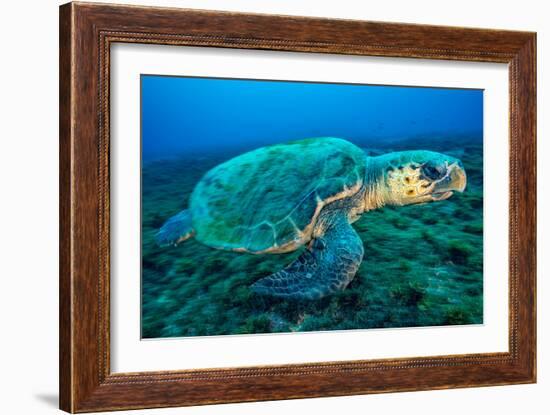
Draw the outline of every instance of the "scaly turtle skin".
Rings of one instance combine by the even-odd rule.
[[[157,233],[157,242],[161,245],[175,245],[193,236],[202,243],[213,248],[256,254],[269,253],[277,254],[289,252],[307,246],[302,254],[285,268],[256,282],[251,288],[257,293],[290,298],[319,298],[346,287],[354,277],[363,258],[363,243],[351,225],[362,213],[386,205],[403,205],[443,200],[451,196],[454,191],[462,192],[466,184],[466,176],[460,161],[452,157],[428,151],[409,151],[368,158],[360,148],[345,140],[336,138],[316,138],[265,147],[243,154],[213,168],[199,181],[192,193],[188,209],[170,218]]]

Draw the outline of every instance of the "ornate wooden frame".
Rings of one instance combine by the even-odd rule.
[[[536,382],[536,322],[535,318],[536,224],[536,33],[342,20],[98,4],[70,3],[60,7],[60,408],[69,412],[79,412],[342,395]],[[114,42],[123,42],[292,51],[509,63],[510,90],[510,235],[509,352],[399,359],[292,364],[276,366],[135,373],[111,373],[109,346],[109,70],[110,45]]]

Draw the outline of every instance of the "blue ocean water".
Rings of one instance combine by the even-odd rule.
[[[239,334],[476,324],[483,323],[483,90],[218,79],[141,75],[142,184],[142,338]],[[209,169],[241,153],[266,145],[307,138],[327,136],[343,138],[364,149],[367,155],[377,155],[395,151],[423,149],[441,152],[461,159],[468,177],[467,190],[442,202],[398,207],[388,206],[365,214],[352,225],[362,241],[365,254],[357,274],[345,290],[315,301],[292,301],[255,295],[249,288],[254,282],[283,268],[301,254],[301,250],[279,255],[254,255],[213,249],[191,239],[175,247],[158,247],[154,236],[166,220],[189,206],[189,197],[195,186]]]
[[[478,89],[458,89],[291,82],[155,76],[142,75],[142,125],[143,159],[148,161],[192,153],[205,153],[236,150],[240,151],[270,144],[303,138],[327,136],[341,137],[360,145],[371,146],[382,141],[392,141],[424,136],[447,138],[451,136],[466,135],[481,137],[483,125],[483,91]]]

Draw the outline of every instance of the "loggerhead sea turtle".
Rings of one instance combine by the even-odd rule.
[[[257,293],[282,297],[312,299],[322,297],[346,287],[354,277],[363,259],[364,250],[362,241],[351,225],[365,212],[387,205],[409,205],[448,199],[455,191],[462,192],[466,185],[466,175],[460,160],[443,154],[424,150],[396,152],[369,158],[362,149],[343,139],[327,137],[309,139],[259,148],[231,159],[209,170],[198,183],[191,194],[189,207],[169,219],[156,234],[156,240],[161,246],[177,244],[191,237],[212,248],[257,254],[278,254],[290,252],[306,246],[302,254],[285,268],[255,282],[251,287]]]

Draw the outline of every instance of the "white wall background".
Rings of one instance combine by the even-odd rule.
[[[0,293],[0,380],[1,386],[0,412],[10,414],[45,414],[57,412],[57,329],[58,178],[58,0],[28,0],[23,2],[6,2],[2,7],[2,62],[0,68],[0,271],[2,286]],[[544,277],[550,270],[550,262],[544,254],[550,250],[549,222],[550,200],[545,182],[550,179],[550,165],[544,157],[550,157],[550,145],[547,139],[549,124],[546,118],[550,89],[544,82],[543,70],[549,63],[550,16],[543,1],[478,1],[464,0],[453,2],[414,0],[360,2],[351,0],[267,0],[257,1],[235,0],[144,1],[132,0],[134,4],[159,5],[239,11],[361,19],[538,31],[538,44],[539,230],[538,310],[539,314],[539,384],[529,385],[330,398],[141,411],[144,413],[171,414],[222,414],[337,413],[358,414],[371,413],[446,414],[481,413],[516,414],[520,412],[542,414],[548,412],[550,383],[549,300],[545,302],[550,285]]]

